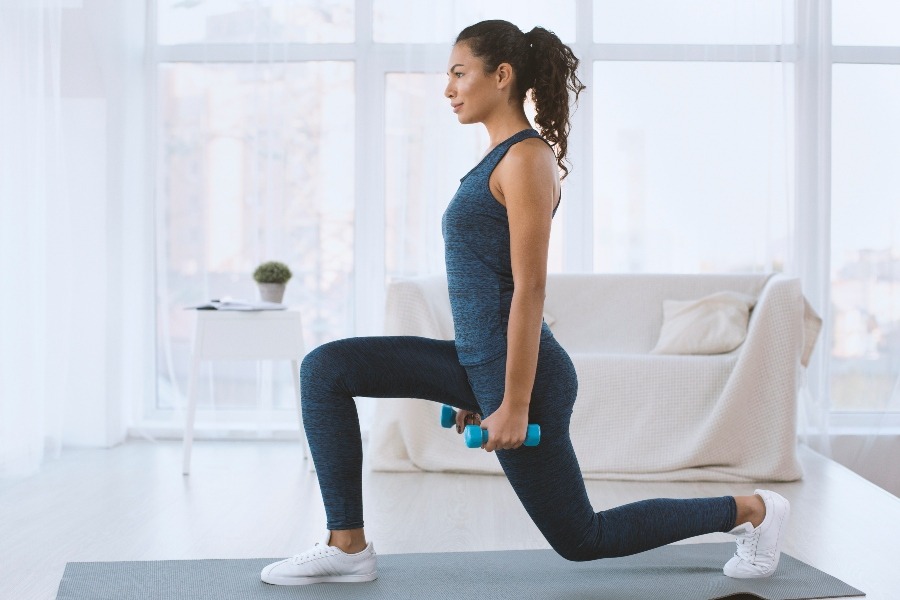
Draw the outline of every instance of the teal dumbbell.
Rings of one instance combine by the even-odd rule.
[[[446,428],[450,428],[454,426],[456,422],[456,413],[451,406],[447,405],[443,405],[441,413],[441,423],[442,427]]]
[[[464,437],[467,447],[472,448],[479,448],[488,441],[488,430],[483,429],[477,425],[466,425],[464,433]],[[456,423],[456,412],[450,405],[443,405],[441,413],[441,425],[445,428],[452,428]],[[529,424],[526,433],[525,446],[537,446],[540,441],[540,426],[537,424]]]
[[[466,425],[464,435],[466,446],[470,448],[479,448],[489,440],[489,432],[477,425]],[[537,424],[528,424],[524,446],[537,446],[540,441],[540,426]]]

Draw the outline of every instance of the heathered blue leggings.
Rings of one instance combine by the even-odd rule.
[[[504,397],[506,354],[484,364],[466,368],[459,364],[454,342],[413,336],[379,336],[341,339],[318,346],[305,357],[300,370],[302,415],[325,506],[328,530],[363,528],[362,483],[362,445],[354,397],[419,398],[447,404],[489,417],[498,407]],[[735,526],[736,504],[732,496],[696,499],[656,499],[640,501],[597,513],[592,509],[569,435],[569,425],[577,390],[577,377],[569,356],[552,336],[541,341],[528,422],[541,424],[542,435],[539,446],[494,451],[505,473],[525,509],[555,551],[568,560],[579,561],[629,555],[702,534],[731,530]]]

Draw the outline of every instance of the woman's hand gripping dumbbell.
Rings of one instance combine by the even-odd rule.
[[[458,415],[463,412],[466,423],[471,419],[474,423],[465,425],[464,439],[467,447],[472,448],[480,448],[489,440],[489,430],[480,428],[479,424],[481,420],[479,415],[462,411],[458,413],[450,405],[443,405],[441,413],[441,423],[443,427],[449,428],[457,424],[457,431],[460,432],[460,424],[458,421]],[[524,446],[537,446],[540,441],[540,426],[537,424],[528,424]]]

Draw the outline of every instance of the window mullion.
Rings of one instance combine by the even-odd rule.
[[[158,62],[232,63],[251,62],[259,62],[259,44],[225,43],[197,43],[193,44],[165,45],[156,46],[156,53]],[[285,43],[267,45],[267,61],[276,62],[331,61],[343,61],[352,60],[359,54],[355,44],[330,43],[317,44],[307,43]]]
[[[355,170],[354,267],[354,335],[377,335],[381,333],[384,309],[385,270],[384,147],[384,67],[372,41],[372,0],[356,0],[355,111],[356,121]]]
[[[566,272],[593,272],[594,193],[593,170],[593,93],[594,89],[593,0],[576,0],[576,40],[571,49],[580,60],[579,77],[586,87],[579,97],[578,106],[572,114],[572,124],[569,142],[569,157],[572,162],[572,173],[565,181],[565,195],[569,198],[564,207],[565,223],[565,234],[563,256],[563,267]]]
[[[830,160],[831,154],[831,1],[797,0],[796,38],[799,51],[796,64],[795,95],[795,166],[796,174],[795,189],[794,274],[801,278],[804,293],[812,305],[824,318],[823,328],[808,369],[811,391],[820,401],[830,406],[829,371],[832,328],[828,316],[830,304],[831,220]]]
[[[896,65],[900,64],[900,47],[854,46],[837,46],[832,48],[832,64],[842,63],[849,64],[891,64]]]

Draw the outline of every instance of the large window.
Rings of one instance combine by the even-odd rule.
[[[820,387],[837,411],[883,410],[900,373],[900,186],[891,161],[899,155],[900,43],[897,33],[898,10],[887,0],[831,0],[833,25],[818,67],[833,68],[823,89],[800,74],[798,44],[808,44],[795,0],[634,0],[564,0],[548,10],[544,1],[240,0],[201,3],[150,0],[156,31],[155,57],[158,98],[158,397],[144,417],[179,424],[171,409],[184,404],[193,315],[183,306],[224,295],[255,298],[252,268],[265,259],[284,260],[295,271],[285,301],[303,310],[307,349],[344,336],[382,334],[385,284],[393,278],[444,271],[440,218],[461,177],[482,156],[488,141],[481,126],[459,126],[443,96],[446,62],[455,34],[466,25],[487,18],[506,18],[526,30],[539,24],[557,32],[581,59],[581,78],[588,86],[575,113],[569,151],[573,167],[551,235],[549,271],[646,272],[784,271],[801,276],[828,271],[831,284],[819,309],[829,318],[818,348],[830,385]],[[209,366],[201,389],[199,423],[241,423],[264,412],[267,422],[293,426],[291,378],[287,370],[240,364]],[[814,103],[829,115],[831,128],[813,148],[798,141],[812,89]],[[803,158],[830,173],[825,190],[811,190],[797,169]],[[798,267],[798,258],[823,241],[828,249],[821,264]],[[820,222],[807,216],[810,205],[832,218]],[[361,402],[364,428],[371,406]]]
[[[896,108],[900,103],[900,30],[895,26],[900,20],[900,5],[890,0],[833,0],[832,15],[833,65],[831,73],[831,245],[831,356],[830,387],[833,410],[847,413],[900,411],[900,269],[900,177],[895,166],[900,150],[900,123]],[[885,425],[883,415],[870,422]]]

